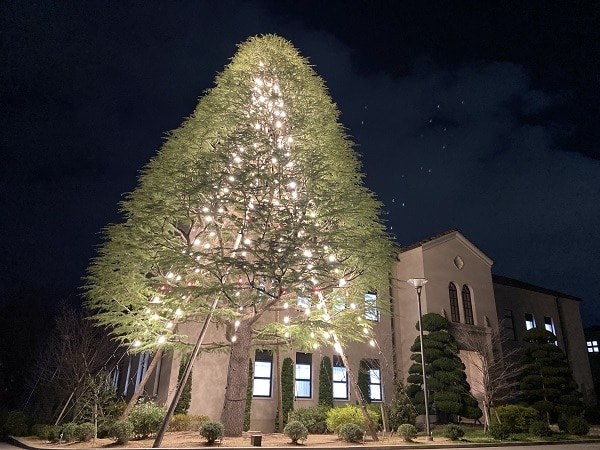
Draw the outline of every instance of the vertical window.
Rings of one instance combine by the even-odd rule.
[[[464,285],[462,289],[462,297],[465,322],[467,324],[474,325],[474,319],[472,306],[471,295],[470,290],[467,285]]]
[[[297,305],[304,308],[309,308],[310,306],[310,298],[308,297],[303,297],[299,296],[297,300]]]
[[[452,322],[460,323],[460,315],[458,299],[457,290],[455,285],[451,282],[448,287],[449,291],[450,308],[451,314],[451,318]]]
[[[302,353],[296,353],[295,396],[298,398],[311,398],[311,385],[312,363],[312,354]]]
[[[371,401],[380,402],[382,401],[382,392],[381,373],[378,359],[369,361],[369,394]]]
[[[589,353],[598,353],[600,352],[600,348],[598,344],[598,341],[594,340],[592,341],[588,341],[586,342],[587,346],[587,349]]]
[[[348,388],[346,368],[343,364],[341,357],[337,355],[333,355],[333,399],[348,399]]]
[[[505,333],[508,338],[512,340],[516,340],[516,336],[515,331],[513,314],[512,310],[508,309],[504,309],[504,319],[503,326]]]
[[[525,321],[526,329],[529,330],[536,327],[535,322],[533,315],[529,313],[525,313]]]
[[[546,330],[556,335],[553,320],[551,317],[544,317],[544,326]]]
[[[147,370],[149,362],[150,352],[145,352],[139,355],[138,367],[135,384],[135,390],[137,390],[141,381]]]
[[[256,351],[255,358],[254,371],[253,396],[258,397],[271,397],[272,372],[272,353],[268,351]]]
[[[365,318],[372,321],[377,322],[380,320],[380,313],[377,307],[377,295],[372,293],[368,293],[364,295],[365,305]]]

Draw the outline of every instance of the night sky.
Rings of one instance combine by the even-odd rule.
[[[166,132],[178,127],[235,52],[237,44],[254,35],[275,33],[291,41],[323,77],[361,156],[367,184],[385,205],[385,220],[400,244],[407,245],[455,227],[496,262],[492,272],[581,297],[584,325],[600,324],[600,9],[598,1],[537,2],[349,1],[4,1],[0,5],[0,297],[9,302],[25,292],[34,292],[48,302],[77,301],[85,271],[105,225],[120,221],[118,202],[136,186],[138,172],[159,149]]]

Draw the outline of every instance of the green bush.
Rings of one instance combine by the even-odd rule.
[[[340,427],[338,434],[339,437],[346,442],[362,442],[364,437],[364,430],[359,426],[353,423],[346,423]]]
[[[198,432],[200,428],[201,424],[209,420],[208,416],[197,415],[179,414],[175,414],[172,419],[168,427],[168,431],[193,431]]]
[[[27,436],[29,433],[28,417],[24,412],[15,410],[8,412],[3,428],[5,434],[18,437],[21,436]]]
[[[46,424],[34,424],[31,430],[32,434],[42,439],[52,442],[57,441],[60,433],[60,427],[52,425]]]
[[[494,439],[499,440],[503,440],[507,439],[510,435],[510,429],[508,425],[503,423],[492,423],[488,428],[487,433]]]
[[[528,433],[532,422],[540,419],[539,413],[535,408],[518,405],[505,405],[494,408],[491,415],[493,423],[498,421],[502,424],[508,427],[509,433]]]
[[[94,437],[95,433],[95,427],[93,423],[89,422],[83,422],[85,423],[78,424],[75,430],[75,438],[80,441],[85,442],[90,441]]]
[[[415,425],[416,421],[417,413],[409,398],[401,391],[390,403],[387,408],[389,427],[393,430],[397,429],[400,424],[410,424]]]
[[[588,423],[583,417],[575,416],[568,419],[567,430],[569,434],[581,436],[588,434],[590,428]]]
[[[452,441],[456,441],[461,439],[464,435],[465,433],[462,427],[459,426],[455,424],[448,424],[444,429],[443,434],[444,436]]]
[[[222,423],[217,421],[207,421],[201,425],[200,430],[200,435],[206,439],[207,439],[207,444],[210,445],[216,441],[222,438],[224,434],[224,427]]]
[[[151,401],[146,401],[140,400],[133,408],[129,416],[129,420],[133,426],[133,431],[136,436],[142,438],[146,438],[158,431],[166,415],[166,409]]]
[[[397,434],[404,439],[405,442],[412,442],[412,438],[413,440],[417,435],[417,430],[415,426],[411,424],[402,424],[398,426],[397,430]]]
[[[295,444],[299,441],[303,441],[307,438],[308,434],[308,430],[306,426],[298,420],[293,420],[288,422],[284,428],[283,433],[291,439],[291,443]]]
[[[530,425],[529,430],[529,434],[536,437],[544,437],[551,436],[552,432],[548,425],[546,421],[542,420],[534,420]]]
[[[329,407],[322,405],[313,407],[303,408],[290,411],[289,420],[293,420],[300,421],[307,429],[310,434],[324,434],[327,430],[326,421],[327,417],[327,413],[330,409]]]
[[[134,435],[134,429],[133,424],[128,420],[123,421],[116,421],[112,422],[111,427],[109,431],[109,437],[116,439],[116,443],[121,445],[123,444],[127,444]]]
[[[70,442],[75,440],[76,436],[77,424],[74,422],[66,422],[68,423],[64,423],[61,427],[61,440],[64,442]]]
[[[327,412],[326,423],[329,430],[338,435],[341,426],[347,423],[353,423],[361,427],[366,432],[367,427],[360,407],[352,405],[344,405],[346,406],[333,408]],[[374,424],[377,424],[379,420],[379,415],[372,411],[367,411]]]
[[[108,438],[112,437],[111,432],[114,424],[117,420],[111,417],[104,417],[98,419],[98,424],[97,437],[101,439],[104,438]]]

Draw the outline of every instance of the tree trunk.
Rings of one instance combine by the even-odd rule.
[[[163,347],[160,347],[156,352],[144,375],[132,397],[128,403],[119,420],[123,421],[127,419],[130,413],[144,389],[146,384],[155,368],[162,357],[163,351]]]
[[[236,330],[236,341],[232,343],[227,376],[227,382],[224,403],[221,417],[221,421],[225,429],[225,436],[232,437],[241,436],[243,431],[246,399],[248,384],[248,362],[250,356],[252,332],[250,323],[243,321]]]

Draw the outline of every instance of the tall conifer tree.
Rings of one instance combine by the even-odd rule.
[[[177,326],[185,321],[204,319],[214,301],[219,301],[211,319],[224,329],[222,346],[230,352],[225,400],[221,420],[229,437],[242,434],[248,369],[252,346],[292,345],[300,351],[334,344],[344,347],[350,341],[367,339],[364,294],[374,290],[384,294],[394,248],[379,218],[380,204],[363,185],[359,162],[321,78],[289,42],[275,35],[251,38],[240,46],[236,55],[216,79],[216,85],[202,97],[193,114],[176,130],[170,133],[161,150],[143,170],[138,187],[121,203],[125,222],[106,228],[106,239],[90,267],[87,285],[88,306],[95,310],[98,323],[111,326],[117,338],[136,352],[185,341]],[[280,322],[273,313],[263,317],[268,311],[280,311]]]

